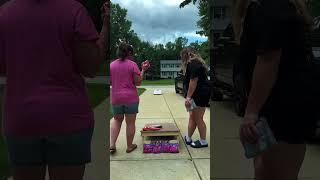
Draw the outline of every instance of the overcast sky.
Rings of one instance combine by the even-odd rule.
[[[196,34],[199,29],[196,24],[200,17],[198,15],[198,8],[194,5],[190,5],[184,8],[180,9],[179,4],[184,0],[114,0],[111,2],[120,4],[121,7],[128,10],[127,18],[132,22],[132,28],[138,35],[142,40],[146,40],[155,43],[165,43],[171,41],[180,36],[188,38],[189,42],[193,42],[197,40],[201,42],[206,40],[206,37],[202,37]]]

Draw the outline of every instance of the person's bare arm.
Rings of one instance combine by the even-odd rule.
[[[258,56],[256,64],[254,69],[251,90],[248,98],[248,102],[246,110],[246,114],[255,114],[257,115],[265,103],[270,94],[277,79],[279,67],[280,62],[281,50],[276,50],[278,51],[273,51],[266,53],[263,55]]]
[[[95,76],[98,71],[100,67],[102,62],[106,59],[106,55],[107,47],[109,40],[109,30],[110,20],[109,7],[108,2],[103,8],[104,12],[103,13],[103,26],[98,40],[96,41],[82,41],[84,42],[78,41],[75,45],[75,59],[78,70],[83,76],[91,78]]]
[[[134,79],[135,83],[136,86],[140,86],[142,82],[144,74],[144,70],[142,70],[140,75],[135,75]]]
[[[197,86],[198,80],[197,76],[196,78],[190,79],[189,86],[187,94],[187,100],[189,98],[190,100]]]

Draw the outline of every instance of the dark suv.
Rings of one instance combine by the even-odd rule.
[[[212,90],[210,99],[213,101],[221,101],[223,98],[223,93],[219,88],[215,88],[217,87],[216,84],[218,82],[216,78],[213,70],[209,70],[209,74],[208,79],[211,84]],[[179,74],[178,72],[178,76],[175,79],[175,89],[176,93],[179,93],[184,94],[184,90],[183,85],[184,76],[181,70]],[[211,79],[212,77],[212,81]]]

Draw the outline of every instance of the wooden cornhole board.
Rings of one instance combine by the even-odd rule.
[[[160,130],[154,131],[145,131],[141,130],[141,136],[143,137],[160,136],[179,136],[180,132],[180,131],[174,123],[150,123],[152,124],[147,124],[144,126],[157,125],[159,124],[163,126],[162,127]]]
[[[142,141],[143,145],[151,144],[152,140],[159,139],[164,139],[169,140],[169,143],[178,144],[179,146],[179,142],[178,137],[180,135],[180,131],[174,123],[150,123],[152,124],[147,124],[144,126],[157,125],[162,125],[162,127],[160,130],[154,131],[145,131],[141,130]]]

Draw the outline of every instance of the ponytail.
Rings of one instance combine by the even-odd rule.
[[[121,60],[125,60],[129,55],[128,45],[125,43],[120,43],[120,44],[117,51],[118,58]]]

